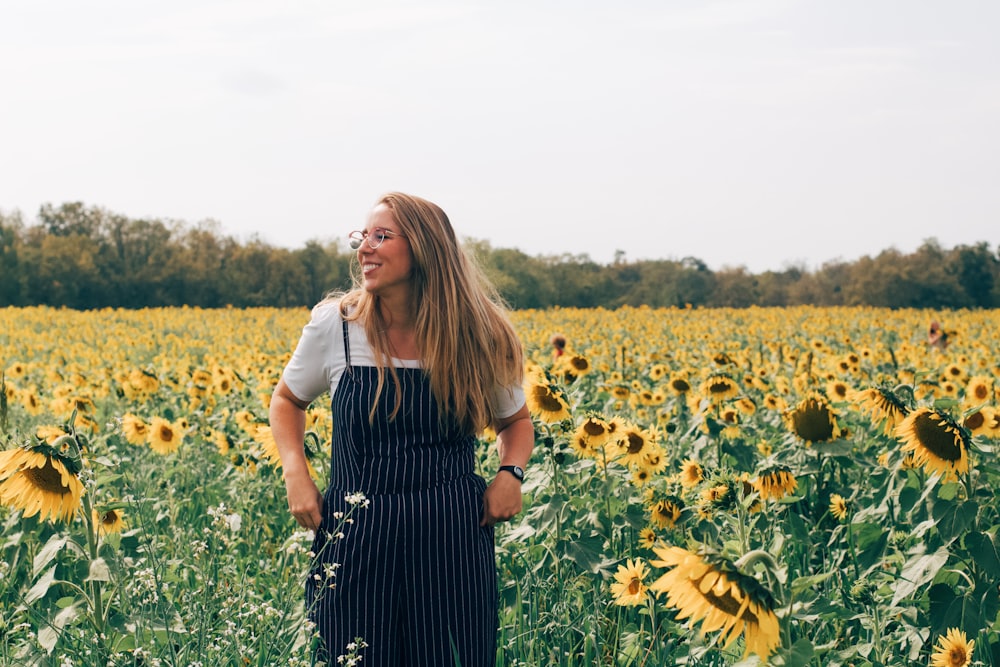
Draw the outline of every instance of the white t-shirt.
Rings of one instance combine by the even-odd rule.
[[[347,365],[343,337],[339,301],[322,302],[313,309],[310,322],[303,328],[301,337],[289,362],[283,372],[283,380],[294,396],[309,403],[328,390],[332,396],[336,390],[339,380]],[[376,366],[375,356],[362,326],[357,322],[348,322],[348,332],[351,365],[360,366]],[[494,417],[501,419],[511,416],[525,404],[524,389],[518,385],[507,387],[497,385],[494,390],[498,412]],[[420,360],[393,359],[391,364],[398,368],[422,368]]]

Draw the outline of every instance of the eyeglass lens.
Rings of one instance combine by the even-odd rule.
[[[388,236],[387,232],[377,227],[370,232],[354,231],[349,236],[349,244],[352,250],[356,250],[360,248],[363,242],[367,241],[370,248],[375,249],[381,246],[384,241]]]

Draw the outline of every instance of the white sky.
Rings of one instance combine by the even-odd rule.
[[[713,1],[623,0],[396,1],[392,0],[0,0],[0,211],[20,210],[31,224],[42,204],[78,201],[132,217],[219,222],[224,233],[294,248],[311,239],[330,240],[362,226],[369,208],[384,191],[401,190],[433,199],[447,211],[459,234],[536,254],[584,253],[605,264],[621,249],[628,259],[699,257],[713,269],[743,265],[753,272],[875,254],[891,246],[908,253],[933,236],[945,247],[987,241],[994,250],[1000,240],[1000,6],[995,0],[747,0]]]

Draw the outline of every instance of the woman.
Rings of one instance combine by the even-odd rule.
[[[523,354],[517,337],[493,291],[459,245],[447,215],[434,203],[402,193],[389,193],[372,209],[365,229],[350,236],[358,258],[354,290],[318,304],[270,401],[270,421],[283,465],[289,508],[299,525],[316,531],[317,565],[306,583],[307,606],[326,647],[319,657],[328,661],[348,652],[347,645],[361,638],[365,667],[392,666],[495,665],[498,591],[492,526],[521,512],[521,481],[535,442],[522,388]],[[324,495],[310,477],[303,446],[306,407],[326,390],[332,395],[333,429],[331,477]],[[488,424],[495,430],[501,466],[489,486],[475,472],[475,434]],[[370,505],[354,512],[336,536],[328,534],[351,509],[345,495],[363,492]]]

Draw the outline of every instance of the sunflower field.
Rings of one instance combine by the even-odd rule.
[[[733,309],[553,309],[512,313],[528,356],[524,385],[538,441],[525,482],[525,512],[496,531],[501,600],[497,665],[746,666],[1000,665],[1000,470],[995,451],[1000,435],[1000,313],[994,312],[801,307]],[[298,529],[287,510],[281,468],[267,421],[268,399],[308,317],[307,309],[167,309],[76,311],[44,307],[0,310],[0,665],[189,666],[310,665],[314,637],[302,599],[312,535]],[[307,446],[318,481],[327,476],[331,418],[322,398],[308,410]],[[338,664],[365,665],[364,637],[339,651]],[[490,479],[497,462],[488,431],[480,449],[481,474]],[[941,320],[949,344],[928,345],[930,321]],[[567,340],[564,353],[555,356],[551,341],[557,333]],[[364,513],[366,500],[358,497],[351,511]]]

